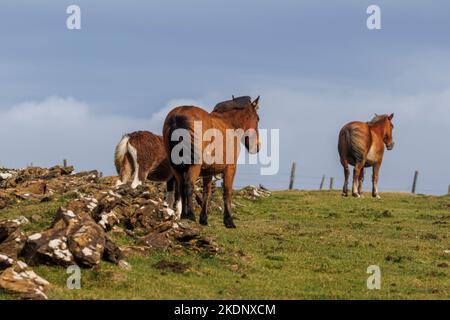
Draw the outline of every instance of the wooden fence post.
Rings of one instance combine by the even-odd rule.
[[[419,172],[416,170],[414,174],[414,176],[412,188],[412,193],[415,194],[416,192],[416,188],[418,176]]]
[[[332,176],[330,179],[330,190],[333,190],[334,179]]]
[[[450,184],[448,187],[448,193],[450,196]]]
[[[67,159],[63,159],[63,166],[65,169],[68,165]]]
[[[325,179],[325,175],[323,175],[321,181],[319,190],[322,190],[324,185]]]
[[[295,175],[296,168],[296,164],[294,161],[292,165],[290,177],[289,190],[292,190],[294,185]]]

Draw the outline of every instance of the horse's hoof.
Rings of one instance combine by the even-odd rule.
[[[354,193],[351,195],[356,198],[360,198],[362,196],[358,195],[360,194]]]
[[[377,194],[372,196],[374,197],[373,198],[377,199],[381,199],[381,197]]]
[[[224,221],[224,224],[226,228],[236,228],[236,226],[233,221]]]
[[[200,225],[207,226],[208,224],[207,219],[204,219],[200,218],[199,223]]]
[[[191,215],[185,214],[183,215],[182,213],[181,218],[181,219],[192,220],[192,221],[196,221],[195,215]]]
[[[348,193],[342,193],[342,197],[348,197]]]

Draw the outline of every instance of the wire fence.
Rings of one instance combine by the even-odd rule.
[[[285,190],[289,188],[292,172],[282,171],[273,176],[264,176],[263,180],[261,176],[248,172],[241,172],[243,171],[237,173],[236,177],[235,188],[241,188],[250,185],[255,185],[262,184],[269,188],[279,190]],[[344,182],[344,178],[324,175],[307,175],[295,173],[294,189],[313,190],[318,190],[325,176],[323,184],[323,190],[330,190],[330,178],[333,178],[333,190],[341,189]],[[394,184],[384,184],[380,178],[379,188],[383,191],[396,192],[411,192],[412,188],[411,181],[403,183]],[[418,185],[415,193],[426,194],[443,194],[450,193],[450,189],[442,188],[443,189],[424,187]],[[364,184],[364,190],[371,190],[371,177],[366,173]],[[351,186],[352,177],[351,179],[350,177],[349,184]]]

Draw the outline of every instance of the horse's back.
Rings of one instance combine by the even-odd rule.
[[[148,131],[138,131],[129,134],[129,143],[138,150],[137,154],[139,163],[140,163],[149,168],[154,168],[150,175],[149,179],[153,181],[167,181],[171,176],[170,166],[164,145],[162,136],[154,134]]]
[[[165,120],[170,119],[177,116],[180,117],[187,117],[185,118],[191,121],[198,120],[202,120],[210,115],[209,114],[209,113],[203,109],[199,107],[193,106],[178,106],[170,111],[167,116]]]
[[[338,148],[339,154],[341,158],[341,162],[346,161],[353,165],[364,160],[370,147],[371,143],[371,138],[370,129],[367,123],[363,122],[355,121],[347,124],[340,130],[339,137]]]

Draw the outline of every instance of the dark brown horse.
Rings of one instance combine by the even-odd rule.
[[[207,225],[207,205],[211,196],[212,177],[217,174],[223,174],[224,223],[227,228],[235,228],[231,211],[231,202],[234,178],[236,170],[240,141],[244,142],[250,153],[255,153],[259,151],[259,136],[258,127],[259,117],[257,113],[259,97],[253,101],[248,97],[240,97],[217,104],[211,113],[194,106],[183,106],[175,108],[167,115],[163,129],[164,142],[180,192],[182,201],[182,209],[181,218],[195,220],[195,216],[192,199],[194,183],[199,176],[203,177],[203,203],[200,216],[200,224]]]
[[[388,150],[393,150],[394,144],[392,134],[393,125],[392,121],[394,114],[390,115],[377,115],[369,122],[350,122],[341,129],[339,136],[338,149],[341,163],[344,169],[345,180],[343,188],[343,196],[348,196],[349,164],[354,166],[352,193],[353,197],[361,197],[364,177],[364,168],[369,167],[373,167],[372,185],[372,197],[380,198],[378,191],[378,178],[384,152],[384,144]]]
[[[147,131],[138,131],[124,135],[116,147],[115,152],[115,163],[116,169],[119,175],[119,179],[117,182],[117,186],[123,185],[132,180],[131,186],[133,189],[140,185],[147,179],[151,181],[167,183],[167,192],[166,199],[170,207],[174,206],[175,199],[179,198],[176,191],[175,181],[163,142],[163,137]],[[177,203],[176,206],[178,216],[181,212],[181,203]]]

